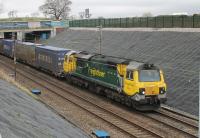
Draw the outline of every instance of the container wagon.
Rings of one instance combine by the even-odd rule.
[[[16,44],[15,52],[16,54],[16,59],[19,61],[23,62],[32,66],[35,66],[36,62],[35,61],[35,48],[38,46],[42,46],[41,44],[37,44],[28,42],[24,42],[18,41]]]
[[[3,54],[6,56],[13,58],[14,56],[14,49],[15,41],[14,40],[4,39],[3,42]]]
[[[3,54],[3,38],[0,38],[0,54]]]
[[[48,72],[56,76],[57,77],[64,77],[63,69],[63,65],[65,54],[71,51],[72,50],[61,48],[59,48],[51,46],[37,46],[36,49],[36,67],[40,69]]]

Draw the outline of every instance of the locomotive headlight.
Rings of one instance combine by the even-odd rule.
[[[143,91],[142,94],[145,95],[145,91]]]
[[[162,94],[164,94],[166,92],[164,87],[160,87],[159,89],[159,93]]]
[[[145,95],[145,88],[139,88],[139,94],[141,95]]]

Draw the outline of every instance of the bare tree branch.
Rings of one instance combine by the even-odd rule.
[[[8,12],[8,17],[11,18],[17,17],[17,12],[19,11],[15,10],[12,10]]]
[[[55,19],[58,20],[67,18],[71,9],[70,10],[70,5],[73,3],[69,0],[46,0],[46,1],[43,5],[39,7],[39,10],[43,12],[44,15],[53,16],[54,16]]]

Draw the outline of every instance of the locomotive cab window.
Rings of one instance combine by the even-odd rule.
[[[73,57],[71,55],[69,58],[69,62],[72,62],[73,61]]]
[[[156,82],[161,80],[159,70],[140,70],[139,74],[139,78],[140,82]]]
[[[126,79],[131,80],[133,80],[133,71],[129,70],[126,72]]]
[[[65,62],[69,61],[68,60],[68,56],[65,56]]]

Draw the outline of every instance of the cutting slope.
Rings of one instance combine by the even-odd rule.
[[[69,122],[60,117],[60,116],[48,108],[43,104],[42,104],[31,97],[24,92],[9,83],[4,81],[0,79],[0,137],[5,138],[81,138],[88,138],[88,136],[81,130]]]
[[[198,75],[200,64],[200,32],[187,32],[165,31],[133,31],[107,30],[103,30],[102,47],[102,53],[108,55],[128,58],[133,59],[144,62],[150,62],[160,66],[164,70],[167,84],[168,84],[168,105],[193,114],[198,115],[198,91],[199,87],[198,85],[199,79]],[[59,47],[64,47],[77,50],[81,50],[99,53],[99,32],[91,29],[86,30],[82,29],[78,30],[75,30],[67,30],[59,34],[55,37],[48,40],[46,43]]]

